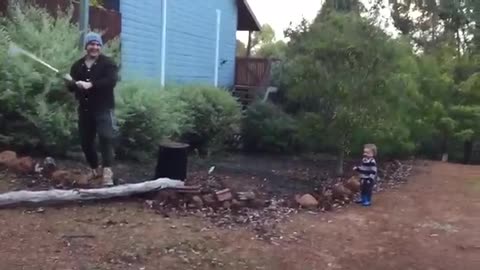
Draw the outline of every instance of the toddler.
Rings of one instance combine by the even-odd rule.
[[[377,167],[375,157],[377,154],[377,147],[373,144],[365,144],[363,152],[362,164],[358,167],[354,167],[354,170],[359,173],[360,177],[361,185],[361,199],[356,203],[360,203],[364,206],[370,206],[372,201],[372,193],[376,178],[377,178]]]

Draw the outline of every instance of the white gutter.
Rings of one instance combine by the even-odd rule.
[[[161,86],[165,86],[165,81],[166,53],[166,42],[167,22],[167,0],[163,0],[162,3],[162,13],[163,11],[162,17],[163,21],[162,28],[162,38],[161,57]]]
[[[219,53],[220,39],[221,19],[221,10],[219,9],[216,10],[217,15],[216,32],[216,44],[215,61],[214,68],[215,66],[214,75],[214,86],[217,87],[218,87],[219,67]]]

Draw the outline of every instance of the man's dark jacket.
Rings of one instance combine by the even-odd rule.
[[[86,90],[78,88],[74,82],[70,83],[68,86],[69,90],[75,93],[76,98],[79,102],[79,106],[81,110],[95,112],[109,110],[114,108],[114,88],[116,85],[118,78],[118,68],[114,61],[105,55],[100,55],[94,64],[89,69],[85,63],[85,58],[81,58],[72,65],[70,72],[70,74],[74,81],[80,81],[91,82],[93,86],[90,89]]]

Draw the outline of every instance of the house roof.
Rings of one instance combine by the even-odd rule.
[[[260,31],[261,27],[261,26],[252,10],[247,1],[248,0],[237,0],[238,12],[238,23],[237,30],[240,31]]]

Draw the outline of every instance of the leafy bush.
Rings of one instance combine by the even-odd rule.
[[[227,141],[228,143],[240,129],[241,119],[242,118],[240,105],[228,91],[208,86],[199,86],[188,85],[184,86],[172,86],[165,88],[174,98],[175,102],[183,102],[186,106],[185,110],[188,120],[187,124],[188,130],[183,134],[182,139],[190,143],[192,147],[197,149],[202,152],[208,154],[225,149]]]
[[[152,152],[157,150],[158,143],[165,138],[177,137],[186,132],[189,123],[189,116],[186,112],[187,107],[185,103],[177,99],[173,92],[169,92],[163,91],[157,84],[135,81],[120,84],[117,90],[117,114],[120,130],[119,143],[117,150],[120,157],[127,157],[141,160],[149,156]]]
[[[321,115],[316,113],[306,112],[307,113],[302,113],[296,116],[297,125],[298,127],[295,133],[296,140],[298,141],[302,148],[302,150],[307,150],[308,152],[312,152],[316,153],[321,152],[335,152],[334,144],[328,136],[326,129],[325,122]]]
[[[228,140],[237,132],[241,117],[240,107],[233,97],[226,91],[208,86],[195,86],[191,85],[167,87],[163,89],[154,83],[148,83],[136,81],[120,83],[117,92],[117,114],[120,130],[119,143],[117,150],[120,157],[127,157],[141,160],[151,155],[152,151],[156,151],[158,143],[163,139],[170,139],[188,142],[192,147],[208,152],[222,150]]]
[[[294,144],[294,135],[297,127],[293,118],[284,112],[278,107],[270,103],[265,103],[257,102],[248,107],[243,124],[242,136],[245,149],[250,151],[281,152],[287,152],[293,150]]]
[[[7,53],[11,42],[41,58],[57,68],[63,73],[68,73],[70,66],[84,53],[78,49],[79,32],[76,25],[70,23],[73,9],[69,9],[67,13],[58,13],[56,17],[51,16],[46,10],[29,5],[24,4],[20,0],[10,3],[7,16],[0,18],[0,144],[6,144],[19,147],[39,147],[49,152],[60,153],[65,152],[72,144],[78,144],[76,140],[76,123],[75,102],[71,94],[66,90],[62,79],[40,64],[20,56],[13,57]],[[106,44],[106,53],[113,52],[112,57],[118,59],[118,41]]]

